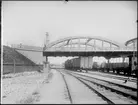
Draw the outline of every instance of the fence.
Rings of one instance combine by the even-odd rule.
[[[111,47],[105,47],[101,49],[95,48],[96,49],[92,48],[80,47],[81,48],[73,47],[65,47],[67,48],[63,47],[51,47],[53,48],[49,48],[44,51],[62,51],[60,52],[65,51],[127,51],[125,52],[130,51],[137,51],[137,50],[136,46],[135,48],[131,47],[127,47],[121,48],[115,47],[109,48]]]
[[[38,71],[43,69],[43,65],[34,65],[20,64],[14,64],[16,63],[12,64],[10,64],[6,63],[8,64],[3,64],[3,74],[12,73],[17,73],[27,71]]]

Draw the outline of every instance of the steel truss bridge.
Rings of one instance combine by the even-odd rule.
[[[72,37],[68,37],[61,39],[58,40],[51,43],[47,43],[45,47],[43,49],[43,56],[104,56],[105,58],[125,56],[131,56],[135,53],[136,55],[137,49],[137,38],[134,38],[127,41],[125,42],[127,43],[123,44],[101,37],[96,37],[84,36],[77,37],[79,36],[76,36]]]

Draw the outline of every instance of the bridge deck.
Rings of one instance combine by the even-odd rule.
[[[132,56],[133,55],[133,51],[78,51],[80,52],[76,51],[44,51],[43,54],[43,56],[106,56],[119,57],[121,55]]]

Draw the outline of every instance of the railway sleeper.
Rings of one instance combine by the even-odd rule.
[[[104,87],[111,90],[111,91],[115,92],[119,94],[123,94],[125,96],[131,96],[133,98],[131,99],[137,100],[137,96],[135,95],[126,93],[126,92],[115,89],[108,86],[106,86],[102,84],[101,84],[88,80],[81,77],[77,77],[83,79],[92,83],[95,83],[97,85],[101,85],[101,87]]]

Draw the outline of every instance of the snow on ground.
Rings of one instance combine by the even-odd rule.
[[[115,79],[107,77],[98,76],[98,75],[93,75],[88,73],[84,73],[78,72],[78,74],[81,74],[94,77],[95,78],[106,80],[112,82],[123,85],[131,87],[137,88],[137,83],[129,81],[125,83],[124,82],[123,84],[124,80]],[[96,73],[98,74],[98,72]]]
[[[67,88],[69,88],[73,103],[74,104],[107,104],[107,102],[105,101],[95,93],[92,91],[87,87],[75,78],[71,76],[67,75],[65,75],[65,78],[69,87]]]

